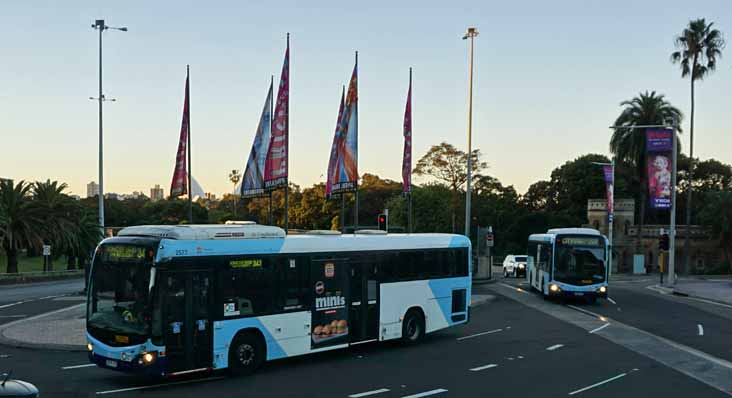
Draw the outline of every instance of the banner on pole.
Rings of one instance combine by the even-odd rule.
[[[270,86],[256,132],[254,140],[244,173],[240,191],[240,195],[245,198],[252,197],[266,196],[264,182],[264,177],[265,163],[271,136],[272,118],[272,112],[271,107],[273,91],[272,84]]]
[[[173,176],[171,184],[170,195],[173,198],[183,195],[188,194],[188,176],[187,157],[188,145],[189,123],[189,78],[187,74],[186,78],[183,113],[179,142]]]
[[[264,185],[266,190],[272,190],[288,184],[288,164],[289,122],[289,39],[282,70],[271,130],[270,141],[266,157],[264,179]]]
[[[410,70],[410,79],[407,100],[404,117],[403,132],[404,139],[402,171],[403,183],[403,193],[407,194],[411,192],[412,146],[412,124],[411,101],[412,92],[411,81],[411,67]]]
[[[331,195],[346,192],[353,192],[357,190],[358,182],[358,106],[357,83],[357,64],[355,64],[345,101],[343,112],[340,119],[337,133],[336,156],[333,172],[329,177],[331,182]]]
[[[646,131],[646,156],[647,175],[649,195],[649,204],[652,209],[671,209],[671,194],[673,189],[675,189],[672,185],[672,169],[673,131],[669,129],[655,130],[650,129]]]
[[[603,166],[604,178],[606,185],[607,211],[609,220],[612,220],[614,212],[614,185],[613,166]]]
[[[340,101],[340,103],[336,126],[332,143],[326,177],[326,181],[325,194],[327,199],[331,197],[333,184],[333,177],[338,156],[338,145],[340,136],[339,132],[340,122],[343,114],[345,97],[345,88]]]

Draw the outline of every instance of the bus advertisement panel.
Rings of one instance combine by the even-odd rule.
[[[343,262],[327,260],[329,261],[312,261],[311,266],[311,281],[313,281],[314,297],[312,320],[312,334],[312,348],[319,348],[348,343],[348,313],[347,302],[349,283],[350,279],[347,264]]]

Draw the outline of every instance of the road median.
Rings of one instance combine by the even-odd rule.
[[[84,270],[65,270],[61,271],[35,272],[13,273],[0,273],[0,285],[10,285],[31,283],[51,281],[60,280],[80,278],[84,277]]]

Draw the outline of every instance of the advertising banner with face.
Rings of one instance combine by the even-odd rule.
[[[311,326],[311,348],[319,348],[348,343],[348,309],[347,304],[349,281],[348,266],[343,262],[326,260],[324,261],[314,261],[311,265],[311,277],[314,301]]]
[[[647,175],[649,194],[649,204],[652,209],[670,209],[671,205],[672,181],[672,165],[673,131],[667,129],[663,130],[646,130],[646,153]]]

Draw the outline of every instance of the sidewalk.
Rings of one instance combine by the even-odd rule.
[[[75,305],[59,310],[11,322],[0,326],[0,344],[18,347],[70,351],[86,351],[85,310],[85,303]],[[495,295],[487,294],[474,294],[471,298],[471,306],[474,307],[485,304],[495,299]]]
[[[673,292],[675,294],[705,299],[722,303],[732,305],[732,280],[726,279],[720,279],[712,278],[704,280],[693,278],[695,279],[679,279],[674,287]]]

